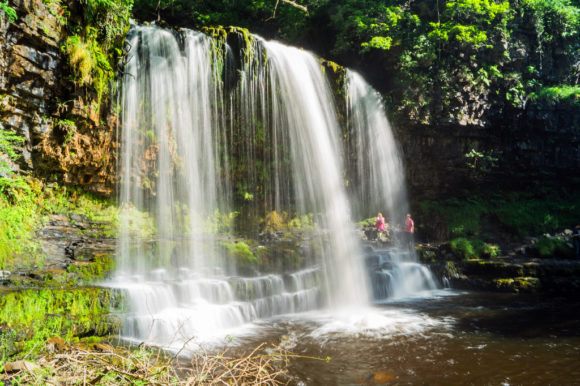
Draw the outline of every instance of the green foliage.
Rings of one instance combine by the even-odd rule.
[[[491,25],[496,19],[505,15],[510,9],[510,5],[508,1],[503,1],[497,2],[493,0],[450,0],[445,3],[445,7],[451,17],[456,20],[469,21],[477,23]]]
[[[73,71],[73,81],[77,87],[81,87],[94,92],[94,99],[91,104],[98,117],[102,103],[107,101],[115,74],[113,68],[123,54],[122,47],[128,29],[133,0],[80,0],[80,7],[81,15],[70,15],[65,5],[60,4],[65,10],[61,13],[68,16],[61,20],[61,24],[66,25],[68,32],[68,36],[61,46],[61,50],[68,56],[68,61]]]
[[[75,83],[79,86],[90,86],[96,91],[97,97],[97,102],[99,107],[104,96],[108,95],[110,86],[109,82],[113,78],[114,73],[110,64],[109,59],[96,39],[97,37],[97,29],[88,26],[83,37],[76,35],[69,36],[66,40],[63,46],[63,50],[68,56],[69,62],[75,73]]]
[[[69,119],[57,119],[55,122],[55,127],[56,127],[65,132],[65,136],[64,140],[63,145],[65,145],[71,142],[77,132],[77,127],[75,122]]]
[[[206,228],[211,232],[215,234],[231,234],[234,230],[235,222],[239,215],[239,212],[236,211],[223,213],[216,209],[214,215],[209,219]]]
[[[315,225],[314,223],[313,214],[309,213],[304,215],[298,216],[291,218],[288,222],[288,228],[291,230],[306,231],[314,229]]]
[[[250,248],[248,244],[242,241],[236,241],[234,242],[224,242],[223,245],[231,257],[235,258],[238,263],[243,265],[252,264],[257,264],[259,260]]]
[[[225,25],[242,25],[267,36],[274,36],[312,48],[322,55],[340,63],[353,64],[366,70],[387,95],[386,100],[396,118],[421,124],[442,123],[480,124],[488,119],[501,119],[500,114],[512,114],[514,109],[524,109],[528,95],[539,92],[540,88],[563,84],[575,85],[580,78],[578,40],[580,28],[580,10],[577,0],[388,0],[301,0],[296,3],[308,7],[308,14],[275,0],[236,2],[225,0],[136,0],[135,15],[147,20],[164,18],[175,24],[192,26]],[[483,98],[491,107],[489,114],[466,119],[462,115]],[[280,3],[275,14],[276,3]]]
[[[573,252],[571,247],[567,243],[564,239],[557,237],[541,236],[534,245],[534,248],[539,256],[543,258],[566,257],[573,257]]]
[[[17,14],[15,9],[9,5],[8,0],[4,0],[6,1],[0,1],[0,12],[3,12],[6,17],[7,17],[8,21],[12,23],[16,21],[17,19]]]
[[[497,167],[497,163],[499,158],[495,156],[493,152],[478,151],[472,148],[468,153],[465,154],[466,161],[466,165],[472,172],[476,177],[480,177],[487,174]]]
[[[24,138],[21,136],[11,131],[4,129],[0,123],[0,172],[1,178],[8,176],[11,172],[10,164],[12,161],[16,161],[19,157],[19,155],[16,151],[16,147],[22,145],[24,142]]]
[[[573,104],[580,105],[580,86],[576,85],[565,85],[561,86],[546,87],[542,88],[537,92],[531,94],[529,98],[533,101],[540,101],[545,102],[551,105],[555,105],[563,103]]]
[[[538,47],[537,52],[541,54],[544,53],[547,45],[559,39],[575,39],[580,32],[580,10],[577,3],[571,0],[522,0],[520,12],[524,14],[528,14],[533,23],[537,38]]]
[[[484,243],[480,251],[479,255],[482,257],[494,258],[497,257],[501,254],[501,250],[499,246],[496,244]]]
[[[472,244],[471,241],[465,238],[460,237],[451,240],[450,245],[451,251],[457,256],[463,259],[468,259],[476,257],[475,249]]]
[[[501,252],[499,245],[487,243],[475,238],[469,238],[459,237],[451,240],[449,245],[452,252],[461,259],[486,258],[495,258],[499,256]]]
[[[552,232],[574,223],[580,218],[580,198],[576,195],[549,189],[543,191],[538,191],[537,195],[532,192],[499,192],[489,195],[473,195],[467,198],[453,198],[441,201],[423,201],[418,208],[417,218],[432,219],[444,224],[450,237],[462,237],[488,239],[498,237],[514,237],[518,238]]]
[[[111,54],[111,50],[116,48],[124,39],[129,27],[129,21],[133,5],[133,0],[80,0],[86,5],[84,10],[86,23],[96,29],[97,33],[96,41],[98,40],[104,52]]]
[[[12,268],[17,261],[21,264],[26,265],[36,264],[36,260],[35,256],[37,247],[33,237],[33,231],[40,220],[40,216],[36,211],[37,206],[36,201],[38,191],[30,186],[24,179],[18,177],[14,178],[0,178],[0,269]]]

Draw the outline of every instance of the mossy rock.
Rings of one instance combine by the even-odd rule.
[[[100,255],[95,255],[93,260],[88,262],[75,262],[67,267],[67,272],[77,281],[86,284],[100,280],[106,279],[113,270],[115,265],[115,262],[112,255],[108,254],[98,254]]]
[[[118,308],[123,302],[121,293],[112,289],[95,287],[77,287],[65,289],[31,289],[7,292],[0,295],[0,326],[4,326],[0,332],[0,351],[5,352],[11,357],[19,352],[32,352],[43,347],[48,338],[58,336],[69,339],[87,336],[103,336],[117,333],[120,326],[119,320],[111,314],[111,309]]]
[[[496,288],[503,291],[514,292],[518,293],[521,292],[537,292],[541,287],[541,283],[538,278],[530,277],[517,277],[513,278],[507,278],[495,279],[494,281]]]

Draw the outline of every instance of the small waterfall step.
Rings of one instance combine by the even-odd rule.
[[[429,269],[423,265],[411,260],[415,256],[408,251],[395,247],[376,249],[368,245],[365,250],[365,263],[370,279],[373,297],[375,301],[390,299],[402,298],[416,295],[426,291],[431,291],[438,288],[435,278]]]

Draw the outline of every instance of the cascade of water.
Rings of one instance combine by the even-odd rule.
[[[253,56],[243,52],[242,61],[226,42],[222,46],[206,35],[191,31],[170,32],[156,27],[133,28],[128,38],[129,50],[122,87],[121,144],[120,170],[121,232],[118,247],[118,269],[114,285],[126,290],[130,311],[124,323],[123,337],[165,346],[179,346],[193,337],[211,336],[254,320],[280,314],[306,311],[326,305],[339,306],[365,305],[369,299],[367,282],[352,224],[349,203],[343,183],[344,162],[339,127],[329,86],[316,57],[304,51],[256,38],[252,42]],[[209,225],[215,211],[226,211],[230,198],[246,189],[257,188],[263,181],[270,201],[266,207],[314,214],[319,231],[317,240],[318,267],[283,276],[238,277],[235,266],[226,263],[216,247],[217,241]],[[135,209],[149,214],[157,230],[152,240],[142,240],[135,235],[134,228],[143,228]],[[238,176],[231,155],[248,167]],[[265,163],[270,164],[271,176],[265,178],[261,169]]]
[[[218,207],[216,175],[219,168],[211,106],[219,85],[212,81],[212,68],[210,54],[210,39],[203,34],[190,31],[184,33],[184,53],[171,32],[152,27],[136,27],[128,38],[131,48],[128,57],[122,91],[121,200],[122,207],[119,249],[119,271],[125,274],[144,274],[157,267],[184,266],[202,270],[220,265],[219,256],[214,253],[212,233],[206,232],[208,219]],[[130,234],[129,230],[140,224],[132,224],[135,207],[152,214],[156,222],[157,237],[153,246],[148,249]],[[180,246],[176,247],[176,240],[181,240]]]
[[[265,42],[270,74],[270,102],[272,106],[272,131],[281,137],[289,139],[293,177],[294,192],[299,210],[304,213],[310,212],[320,214],[319,225],[327,232],[326,237],[320,239],[320,247],[323,267],[326,274],[329,300],[338,306],[367,304],[368,292],[365,274],[359,258],[360,254],[353,232],[349,203],[344,186],[342,171],[344,167],[341,145],[339,136],[340,132],[330,88],[318,62],[314,56],[302,50],[285,46],[275,42]]]
[[[347,70],[346,81],[346,95],[348,131],[348,152],[351,156],[350,162],[351,190],[355,198],[353,202],[355,212],[360,218],[364,218],[375,215],[378,210],[385,212],[388,220],[395,224],[401,223],[408,209],[404,177],[404,171],[399,151],[386,114],[380,94],[369,85],[358,73]]]
[[[347,69],[346,84],[346,107],[348,127],[348,153],[352,158],[349,163],[352,167],[350,174],[352,180],[351,193],[357,198],[353,200],[355,213],[364,218],[379,211],[385,212],[387,219],[396,225],[402,224],[408,209],[404,177],[404,171],[398,149],[379,93],[375,90],[357,73]],[[401,248],[392,248],[387,251],[373,251],[370,264],[373,295],[375,299],[398,298],[409,296],[415,293],[438,288],[428,268],[415,262],[416,256],[414,249],[408,252],[406,245]]]

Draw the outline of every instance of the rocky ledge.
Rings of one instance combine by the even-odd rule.
[[[0,271],[0,284],[4,285],[5,289],[31,288],[40,288],[53,285],[57,286],[83,284],[90,284],[96,280],[104,279],[111,272],[114,263],[115,239],[107,236],[112,223],[95,222],[82,215],[74,214],[69,216],[63,215],[52,215],[41,229],[37,233],[40,246],[39,256],[42,256],[42,264],[12,271]]]
[[[502,257],[491,260],[475,259],[462,261],[446,260],[428,263],[428,265],[434,273],[448,283],[451,288],[484,291],[540,293],[538,292],[566,294],[576,293],[580,288],[580,260]]]

